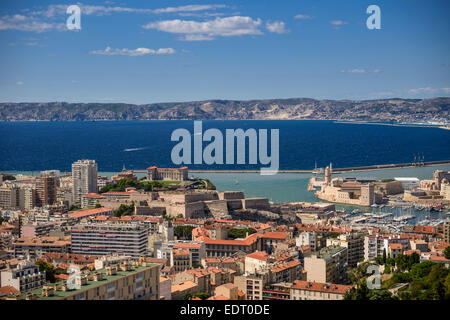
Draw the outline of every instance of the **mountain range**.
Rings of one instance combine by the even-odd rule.
[[[359,121],[396,121],[409,122],[429,120],[442,121],[450,121],[450,98],[445,97],[426,99],[406,99],[398,98],[371,100],[318,100],[306,98],[252,100],[245,101],[233,100],[216,100],[144,104],[140,105],[121,103],[76,103],[56,102],[34,103],[0,103],[0,121],[82,121],[115,120],[168,120],[177,119],[200,120],[235,120],[318,119],[324,119]]]

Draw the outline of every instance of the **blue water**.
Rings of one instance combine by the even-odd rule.
[[[178,128],[185,128],[193,133],[193,121],[128,121],[106,122],[0,122],[0,171],[25,171],[55,169],[70,171],[71,163],[79,159],[95,159],[99,165],[99,171],[109,172],[120,171],[124,163],[128,169],[143,169],[151,165],[162,167],[174,167],[170,157],[172,147],[177,143],[169,141],[172,131]],[[426,161],[450,160],[450,130],[435,128],[383,126],[358,124],[339,124],[332,121],[203,121],[203,131],[209,128],[218,128],[224,133],[226,129],[249,128],[280,129],[280,169],[312,169],[316,160],[319,167],[332,162],[334,167],[350,167],[368,165],[412,162],[415,154],[424,155]],[[261,165],[187,165],[193,169],[259,169]]]

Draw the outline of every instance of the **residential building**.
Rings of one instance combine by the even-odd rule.
[[[294,281],[294,284],[290,288],[291,300],[343,300],[344,296],[352,287],[345,285],[329,283],[305,281]]]
[[[159,291],[159,296],[160,300],[171,300],[172,298],[171,292],[171,288],[172,282],[171,284],[171,279],[167,277],[160,276]]]
[[[159,300],[159,265],[146,263],[141,261],[132,261],[94,271],[87,275],[81,275],[78,281],[80,285],[79,289],[68,290],[66,281],[59,283],[45,285],[41,288],[31,291],[28,295],[24,295],[27,299],[36,300]]]
[[[13,185],[9,185],[5,186],[0,186],[0,208],[9,209],[15,209],[19,208],[19,188]]]
[[[98,169],[97,163],[93,160],[79,160],[72,164],[72,188],[73,202],[81,204],[82,198],[85,195],[89,193],[98,193],[97,181]]]
[[[32,261],[28,260],[23,260],[14,268],[9,268],[0,272],[0,287],[9,286],[13,287],[22,293],[29,291],[42,286],[45,282],[45,272],[39,270],[39,269]]]
[[[304,258],[304,268],[307,273],[307,281],[312,281],[324,283],[343,283],[346,281],[347,269],[347,256],[348,248],[337,246],[329,246],[315,252],[310,256]]]
[[[57,195],[57,183],[58,177],[50,175],[44,175],[36,177],[36,206],[40,206],[40,207],[56,203]]]
[[[355,268],[359,262],[361,262],[364,258],[364,234],[359,232],[349,232],[347,233],[338,235],[337,238],[327,238],[327,246],[331,246],[334,245],[343,247],[347,248],[348,252],[348,268]]]
[[[246,296],[246,300],[263,300],[263,289],[265,284],[264,280],[255,276],[247,275],[240,276],[234,276],[234,284],[237,285],[239,290],[243,292]]]
[[[214,293],[214,297],[213,295],[214,300],[245,300],[245,294],[240,290],[239,290],[238,286],[232,283],[226,283],[215,288]]]
[[[69,253],[71,245],[70,237],[44,237],[28,238],[24,237],[20,238],[13,242],[14,257],[25,257],[28,255],[31,257],[40,257],[47,253],[55,252],[58,253]]]
[[[447,242],[445,243],[450,243],[450,219],[446,219],[444,223],[443,230],[443,241]]]
[[[71,232],[71,243],[72,253],[88,255],[106,255],[112,253],[117,253],[121,255],[128,255],[135,258],[147,255],[148,235],[148,227],[142,224],[128,223],[119,224],[106,222],[107,223],[84,223],[73,226]]]

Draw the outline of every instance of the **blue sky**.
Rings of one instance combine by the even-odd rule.
[[[394,97],[423,98],[450,95],[450,24],[448,18],[450,2],[446,0],[412,0],[366,1],[362,0],[228,1],[57,1],[14,1],[0,2],[0,102],[45,102],[49,101],[146,103],[214,99],[252,99],[306,97],[321,99],[370,99]],[[82,9],[80,31],[66,30],[66,6],[77,4]],[[366,26],[366,8],[373,3],[381,8],[381,30],[369,30]]]

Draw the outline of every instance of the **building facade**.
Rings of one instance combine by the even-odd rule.
[[[186,167],[174,168],[159,168],[155,166],[150,166],[152,167],[147,168],[147,179],[150,181],[158,180],[181,181],[186,181],[188,178],[188,168]]]
[[[85,195],[89,193],[98,193],[98,188],[97,184],[98,168],[97,163],[93,160],[79,160],[72,164],[72,188],[73,202],[81,204],[82,198]]]
[[[347,248],[338,246],[328,246],[314,253],[310,256],[304,258],[304,267],[307,273],[307,281],[326,283],[345,283],[347,274],[347,268],[348,252]]]
[[[72,253],[99,256],[114,253],[130,256],[136,258],[146,256],[148,244],[148,227],[140,224],[130,223],[119,224],[111,223],[83,223],[74,226],[71,231],[71,247]]]

